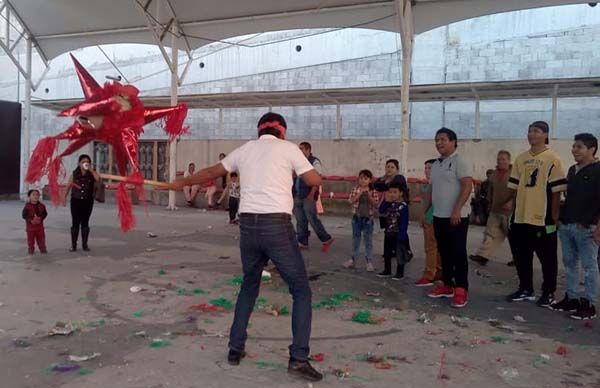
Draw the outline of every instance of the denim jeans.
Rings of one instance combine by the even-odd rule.
[[[303,199],[295,197],[294,200],[294,205],[293,212],[296,219],[297,240],[301,244],[308,245],[308,242],[310,233],[308,227],[309,223],[321,242],[325,242],[331,240],[331,235],[328,234],[319,218],[318,217],[316,207],[316,202],[307,198]]]
[[[365,251],[365,257],[367,262],[372,261],[372,240],[374,225],[373,218],[360,217],[355,214],[352,219],[352,259],[356,261],[359,257],[361,237],[364,241]]]
[[[576,224],[566,224],[559,227],[559,235],[562,247],[563,261],[566,273],[567,288],[566,292],[569,298],[585,297],[593,304],[597,300],[599,275],[597,258],[598,254],[598,245],[592,237],[592,229],[580,227]],[[579,262],[584,269],[584,292],[582,296],[578,291],[579,278]]]
[[[236,303],[234,319],[230,333],[229,348],[239,352],[244,350],[247,337],[247,327],[260,287],[262,270],[267,260],[271,260],[288,286],[293,299],[292,318],[292,325],[293,341],[289,348],[290,356],[297,360],[307,360],[309,353],[309,342],[311,330],[312,312],[311,301],[312,295],[303,259],[298,246],[290,214],[252,214],[242,213],[240,217],[240,242],[241,258],[243,269],[243,281]]]

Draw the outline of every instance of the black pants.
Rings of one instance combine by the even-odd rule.
[[[533,291],[533,254],[536,253],[541,264],[543,277],[542,292],[547,293],[553,293],[556,291],[557,275],[557,232],[546,233],[546,227],[526,224],[521,224],[513,223],[511,226],[512,242],[516,267],[520,282],[519,289],[527,291]]]
[[[239,207],[240,198],[231,197],[230,195],[229,200],[229,215],[230,221],[232,221],[236,219]]]
[[[461,218],[461,223],[455,226],[450,223],[450,218],[444,218],[434,217],[434,231],[439,253],[441,258],[443,281],[446,286],[457,287],[468,289],[468,271],[467,248],[466,248],[468,228],[468,218]]]
[[[78,227],[85,228],[89,228],[89,221],[93,208],[94,202],[93,198],[88,200],[82,199],[71,198],[70,206],[72,218],[72,228],[80,229]]]
[[[398,241],[396,234],[385,234],[384,239],[384,272],[391,272],[391,267],[392,259],[396,257],[397,265],[398,263],[396,274],[403,273],[404,265],[410,261],[410,258],[407,251],[407,242]]]

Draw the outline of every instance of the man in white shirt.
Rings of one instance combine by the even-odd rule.
[[[290,356],[288,372],[311,381],[320,381],[323,375],[315,370],[308,361],[312,315],[311,292],[305,266],[291,221],[293,205],[292,189],[294,172],[308,185],[318,187],[321,183],[320,176],[295,144],[284,140],[287,126],[282,115],[269,112],[258,121],[258,140],[250,141],[232,152],[218,164],[200,171],[191,177],[172,182],[169,187],[175,191],[184,186],[201,183],[235,171],[239,172],[241,192],[240,209],[240,247],[244,278],[236,304],[234,320],[230,331],[228,362],[236,366],[244,356],[248,322],[259,292],[262,270],[268,258],[274,263],[283,279],[288,285],[293,298],[292,324],[293,342],[289,347]]]

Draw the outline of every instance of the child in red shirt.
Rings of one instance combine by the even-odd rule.
[[[36,242],[41,253],[47,253],[45,241],[45,232],[43,222],[47,215],[46,207],[40,201],[40,192],[37,190],[29,190],[28,195],[29,199],[22,211],[22,217],[26,222],[26,226],[28,249],[29,254],[34,254],[35,242]]]

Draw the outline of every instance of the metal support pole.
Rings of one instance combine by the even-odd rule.
[[[410,89],[412,65],[412,57],[414,41],[414,23],[412,9],[412,4],[410,0],[396,0],[397,15],[402,47],[402,70],[401,101],[402,125],[401,130],[402,152],[402,164],[401,168],[403,173],[406,174],[408,170],[408,146],[410,134]]]
[[[31,123],[31,102],[32,80],[32,41],[29,35],[26,42],[26,62],[25,67],[26,74],[25,81],[24,100],[22,122],[23,137],[22,156],[20,193],[24,199],[29,188],[29,184],[25,182],[25,178],[30,156],[30,145]]]
[[[336,108],[336,139],[341,141],[342,137],[342,124],[341,105],[337,103]]]
[[[552,113],[551,134],[551,138],[555,140],[558,136],[558,91],[559,85],[555,85],[554,90],[552,97]]]
[[[177,37],[178,32],[177,23],[172,24],[171,49],[171,86],[170,90],[171,100],[171,105],[173,106],[177,105],[178,97],[178,50],[177,46],[178,42]],[[169,180],[173,182],[176,178],[177,160],[177,139],[173,139],[169,144]],[[176,210],[176,203],[175,205],[176,193],[173,191],[169,191],[168,210]]]
[[[220,107],[218,111],[219,113],[219,136],[221,136],[221,138],[224,134],[224,122],[223,109],[221,108]]]
[[[479,140],[480,138],[481,140],[481,130],[480,109],[480,100],[479,96],[476,96],[475,107],[475,139]]]

